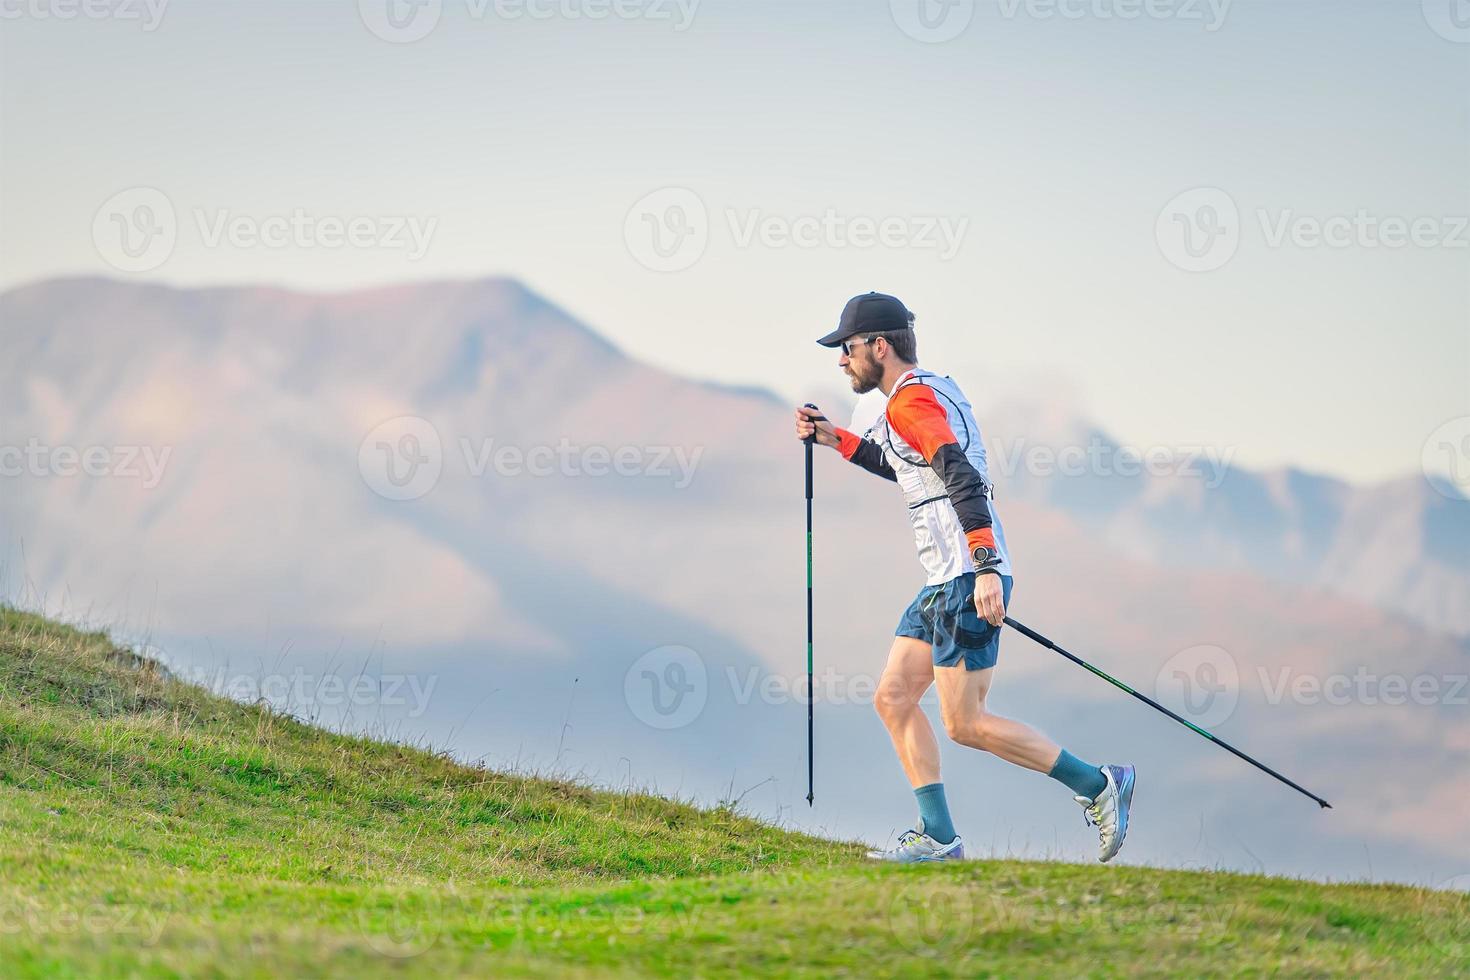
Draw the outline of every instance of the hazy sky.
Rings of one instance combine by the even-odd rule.
[[[728,0],[390,0],[313,0],[0,0],[0,286],[84,271],[180,283],[269,282],[324,290],[409,279],[507,274],[520,277],[641,358],[706,378],[767,384],[793,398],[835,386],[831,356],[811,344],[855,291],[895,291],[918,312],[924,360],[972,389],[1065,377],[1099,422],[1130,445],[1230,446],[1246,466],[1290,462],[1363,480],[1416,471],[1431,432],[1470,411],[1470,11],[1467,0],[1052,0],[811,2]]]

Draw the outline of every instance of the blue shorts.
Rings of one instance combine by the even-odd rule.
[[[939,667],[952,667],[963,663],[967,670],[980,670],[994,667],[998,658],[1000,630],[979,617],[974,604],[975,574],[968,573],[942,584],[925,586],[902,616],[894,635],[919,639],[931,644],[933,664]],[[1011,576],[1001,575],[1005,605],[1009,607],[1013,581]]]

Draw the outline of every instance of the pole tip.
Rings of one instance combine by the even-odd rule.
[[[1319,800],[1320,806],[1323,809],[1332,809],[1332,806],[1324,800]]]

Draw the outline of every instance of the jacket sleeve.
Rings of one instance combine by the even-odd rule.
[[[860,437],[844,429],[836,428],[836,432],[839,438],[839,451],[844,458],[868,471],[885,479],[896,482],[898,477],[884,457],[881,447],[877,443]]]
[[[995,543],[986,486],[979,473],[965,455],[948,423],[948,417],[929,385],[912,384],[900,389],[889,401],[887,411],[888,423],[910,445],[917,449],[943,481],[947,494],[965,532],[970,549],[982,546],[995,549]]]

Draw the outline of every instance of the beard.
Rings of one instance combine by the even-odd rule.
[[[882,370],[878,365],[870,360],[860,363],[850,359],[848,369],[852,390],[857,394],[862,395],[875,390],[880,384],[882,377]]]

